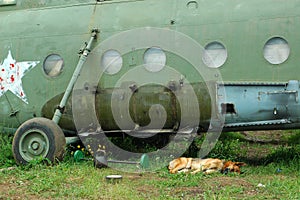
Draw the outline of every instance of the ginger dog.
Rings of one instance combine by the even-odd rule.
[[[240,168],[241,166],[245,166],[247,164],[240,162],[224,161],[219,159],[213,158],[202,159],[196,158],[191,158],[182,157],[175,159],[170,162],[168,168],[170,173],[174,174],[180,172],[186,172],[191,171],[192,175],[193,174],[200,172],[207,174],[218,172],[226,173],[231,172],[241,173]]]

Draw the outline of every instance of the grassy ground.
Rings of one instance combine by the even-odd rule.
[[[179,174],[173,175],[169,174],[166,168],[152,173],[127,173],[115,171],[111,169],[94,169],[92,161],[88,161],[75,163],[69,155],[60,165],[48,166],[32,162],[29,166],[0,171],[0,200],[13,199],[300,199],[300,146],[294,139],[289,143],[290,137],[295,138],[299,140],[299,133],[291,134],[283,143],[279,142],[274,144],[249,141],[249,135],[254,133],[247,133],[247,137],[241,135],[231,134],[223,135],[216,147],[211,154],[211,156],[221,157],[230,155],[234,160],[245,161],[249,165],[243,168],[243,174],[239,175],[233,174],[226,175],[220,174],[204,175],[200,173],[195,175],[187,174]],[[0,168],[6,168],[14,165],[11,153],[10,138],[6,136],[0,135]],[[104,177],[111,174],[120,174],[124,177],[121,182],[116,184],[108,183]],[[193,145],[197,148],[197,142]]]

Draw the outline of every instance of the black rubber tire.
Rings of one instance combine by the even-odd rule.
[[[51,120],[44,118],[33,118],[23,123],[17,130],[14,136],[12,147],[13,155],[17,164],[26,164],[32,160],[36,158],[42,157],[47,159],[54,163],[58,160],[61,161],[63,158],[65,151],[66,142],[64,134],[60,127],[56,123]],[[33,153],[27,153],[31,151]],[[25,143],[28,142],[28,144]]]

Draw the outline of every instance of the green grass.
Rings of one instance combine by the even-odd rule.
[[[15,163],[12,153],[12,136],[7,134],[0,134],[0,167],[8,167],[14,165]]]
[[[292,167],[285,166],[280,164],[283,172],[277,173],[278,164],[272,164],[265,166],[251,166],[245,167],[246,173],[239,175],[232,174],[228,175],[217,174],[209,175],[196,174],[198,175],[182,174],[170,175],[165,168],[155,173],[135,174],[122,173],[108,169],[94,169],[92,162],[75,163],[65,162],[58,165],[50,167],[51,166],[38,165],[30,169],[18,168],[12,171],[2,172],[0,182],[1,188],[0,199],[6,199],[6,197],[28,199],[32,198],[43,199],[299,199],[299,169]],[[116,173],[123,175],[123,180],[117,184],[113,184],[105,182],[105,176]],[[256,187],[259,183],[263,184],[266,187]],[[295,162],[290,164],[300,164]]]
[[[38,161],[32,162],[29,166],[23,167],[18,167],[12,170],[5,170],[0,173],[0,199],[106,199],[225,199],[300,199],[299,192],[300,184],[299,180],[300,170],[300,148],[299,143],[293,143],[288,145],[254,144],[242,140],[242,138],[237,138],[235,134],[230,134],[230,136],[222,136],[210,156],[217,156],[225,157],[230,156],[235,160],[246,161],[248,166],[242,168],[243,174],[239,175],[233,174],[226,175],[220,174],[204,175],[200,173],[195,175],[187,174],[169,174],[166,168],[150,173],[128,173],[116,171],[112,169],[94,169],[92,161],[86,161],[78,163],[74,162],[69,151],[64,161],[57,165],[46,165]],[[1,152],[0,157],[0,168],[5,168],[11,166],[15,166],[11,152],[11,137],[0,135],[0,148]],[[114,184],[106,182],[105,177],[110,174],[121,174],[123,178],[122,182]],[[264,187],[257,187],[260,183]]]

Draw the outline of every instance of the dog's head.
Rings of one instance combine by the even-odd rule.
[[[227,174],[229,172],[235,172],[239,174],[241,173],[240,167],[242,166],[246,166],[246,163],[240,162],[225,161],[223,165],[222,172],[223,173]]]

